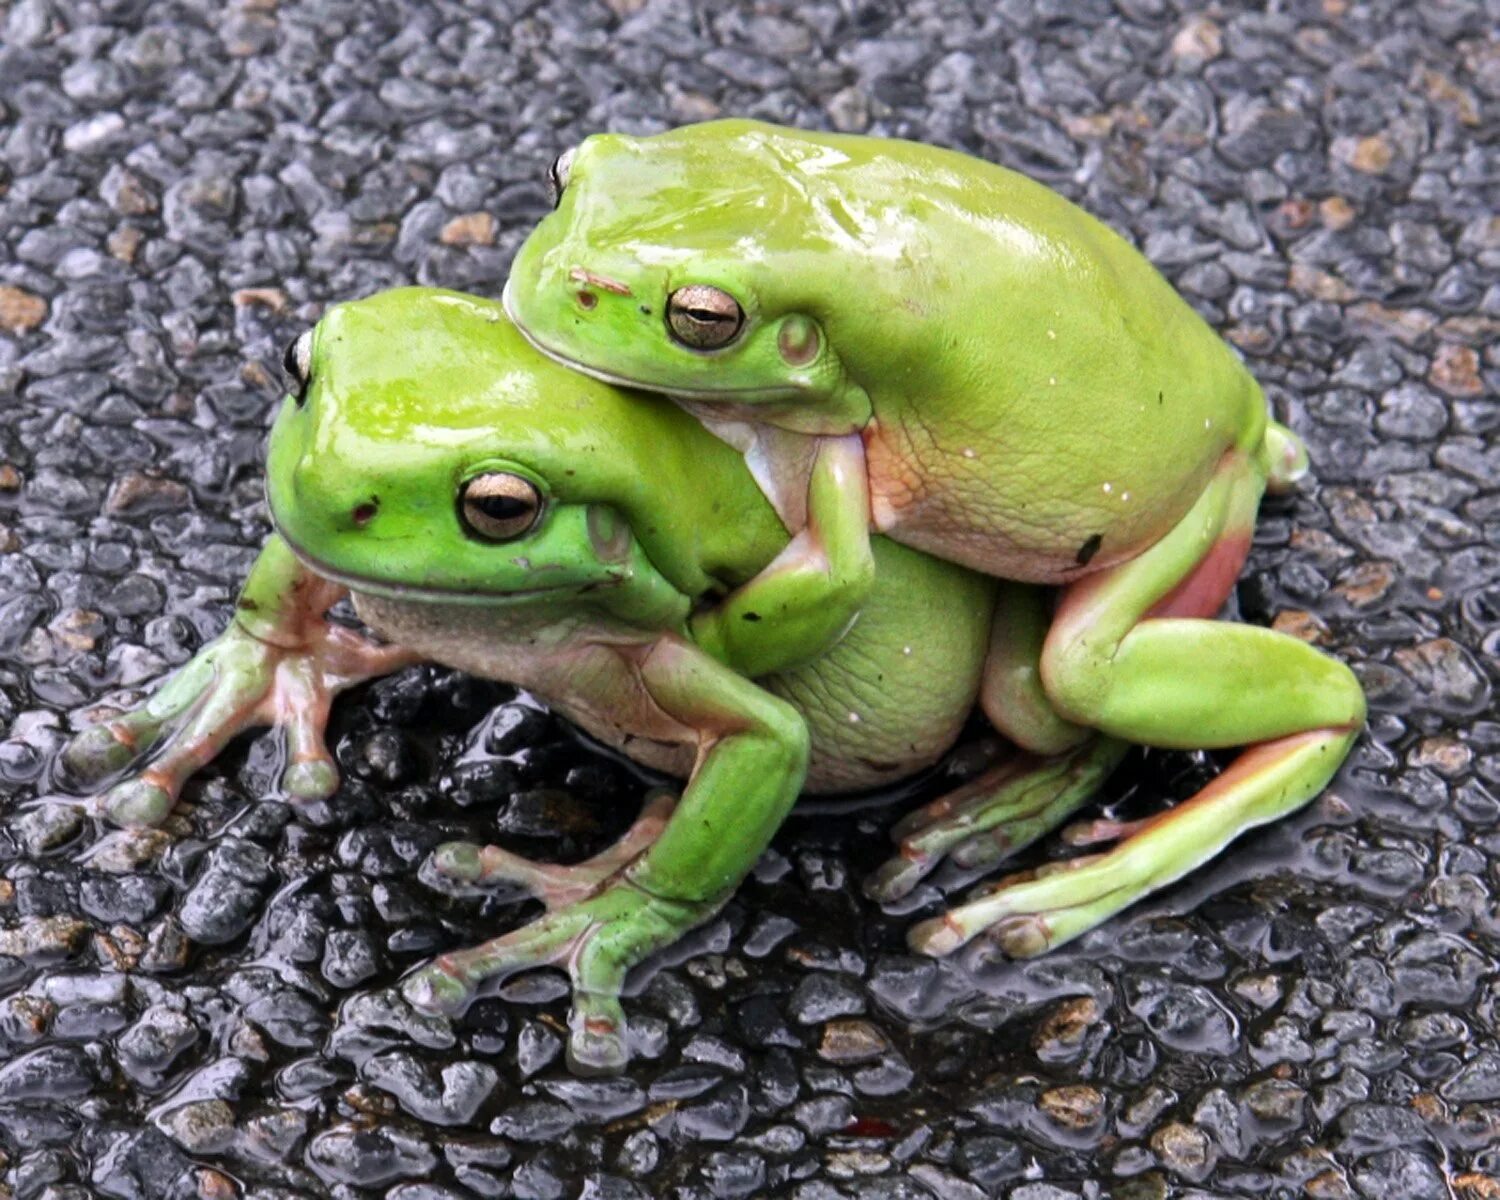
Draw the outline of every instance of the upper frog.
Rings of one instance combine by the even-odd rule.
[[[1268,428],[1265,399],[1236,356],[1127,241],[1059,194],[1019,174],[956,152],[903,141],[799,131],[732,119],[645,137],[597,134],[562,156],[551,170],[559,202],[523,245],[505,290],[506,308],[523,332],[545,353],[596,377],[671,395],[704,417],[825,435],[860,433],[864,443],[874,527],[898,540],[997,575],[1058,583],[1132,556],[1157,540],[1187,512],[1228,449],[1258,452]],[[761,471],[762,483],[796,489],[773,470]]]

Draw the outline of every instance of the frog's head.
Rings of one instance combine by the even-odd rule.
[[[515,260],[503,297],[508,314],[535,345],[557,360],[599,378],[694,400],[773,407],[822,416],[817,432],[846,432],[869,419],[869,401],[844,370],[837,338],[851,331],[830,329],[834,298],[856,284],[842,275],[850,256],[828,252],[860,238],[859,216],[818,184],[819,175],[843,156],[834,148],[781,138],[772,127],[749,121],[722,121],[646,138],[596,134],[565,153],[548,170],[557,208],[530,235]]]
[[[531,350],[494,303],[432,289],[399,289],[335,307],[288,348],[285,364],[293,388],[272,429],[266,485],[274,523],[293,549],[321,575],[377,595],[492,604],[509,600],[557,602],[657,578],[619,509],[599,500],[615,488],[614,461],[635,451],[621,424],[638,402],[558,366]],[[616,490],[629,503],[629,486]]]

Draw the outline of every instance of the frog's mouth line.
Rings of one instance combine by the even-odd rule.
[[[727,388],[682,388],[635,379],[613,373],[585,363],[563,352],[526,328],[517,315],[513,303],[510,279],[506,279],[501,298],[502,308],[514,327],[528,344],[549,358],[583,375],[612,386],[654,393],[676,399],[709,400],[738,395],[764,394],[764,389],[753,387]]]
[[[338,569],[306,550],[286,530],[272,512],[272,521],[277,533],[305,566],[315,574],[354,592],[397,601],[458,604],[494,607],[525,604],[549,595],[566,592],[581,593],[622,582],[618,577],[585,583],[532,588],[506,592],[489,592],[416,585],[401,585]]]

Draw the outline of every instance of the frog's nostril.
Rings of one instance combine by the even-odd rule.
[[[577,301],[580,307],[586,310],[592,310],[597,304],[597,298],[591,291],[585,290],[580,290],[577,294]]]
[[[356,527],[363,527],[375,516],[378,510],[378,500],[372,499],[354,507],[351,512],[351,519]]]

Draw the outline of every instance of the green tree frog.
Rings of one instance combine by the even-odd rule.
[[[533,351],[494,302],[434,289],[400,289],[334,307],[287,351],[294,388],[275,420],[268,451],[267,493],[275,531],[251,570],[229,627],[141,705],[80,733],[64,752],[70,771],[101,782],[121,773],[95,803],[116,824],[153,825],[169,817],[185,779],[244,728],[279,725],[288,751],[280,791],[294,802],[328,798],[338,781],[323,735],[332,697],[343,687],[426,659],[523,686],[623,754],[686,780],[680,799],[656,794],[618,846],[573,866],[532,862],[500,847],[448,842],[434,851],[430,870],[454,887],[521,884],[545,902],[545,915],[480,946],[443,955],[403,980],[408,1001],[426,1012],[457,1013],[485,986],[523,969],[560,966],[572,977],[569,1058],[577,1071],[617,1070],[629,1057],[620,991],[628,969],[718,911],[756,861],[801,791],[841,792],[883,785],[934,763],[951,744],[976,703],[993,715],[1039,703],[1038,674],[1080,696],[1102,689],[1107,727],[1128,728],[1156,744],[1212,747],[1247,738],[1263,742],[1191,802],[1136,829],[1094,829],[1121,844],[1072,870],[1011,881],[913,928],[913,947],[941,955],[984,933],[1012,954],[1032,955],[1075,936],[1209,858],[1240,831],[1301,805],[1330,779],[1362,715],[1360,691],[1345,667],[1278,633],[1186,618],[1215,610],[1231,577],[1182,586],[1220,525],[1200,521],[1173,560],[1181,569],[1124,575],[1120,592],[1076,594],[1053,619],[1040,588],[999,580],[877,536],[870,541],[874,577],[852,629],[815,661],[767,675],[724,662],[695,643],[691,614],[763,572],[793,539],[737,451],[682,411],[568,370]],[[1052,830],[1082,805],[1123,753],[1121,738],[1082,727],[1060,750],[1014,756],[901,822],[898,853],[871,880],[874,895],[900,896],[943,859],[984,866]],[[1220,483],[1236,531],[1247,528],[1256,490],[1237,475]],[[1043,636],[1050,620],[1090,632],[1049,662]],[[326,610],[346,593],[375,637],[328,621]],[[1186,667],[1195,658],[1217,664],[1216,687]],[[1099,668],[1110,650],[1127,658],[1125,674]]]

